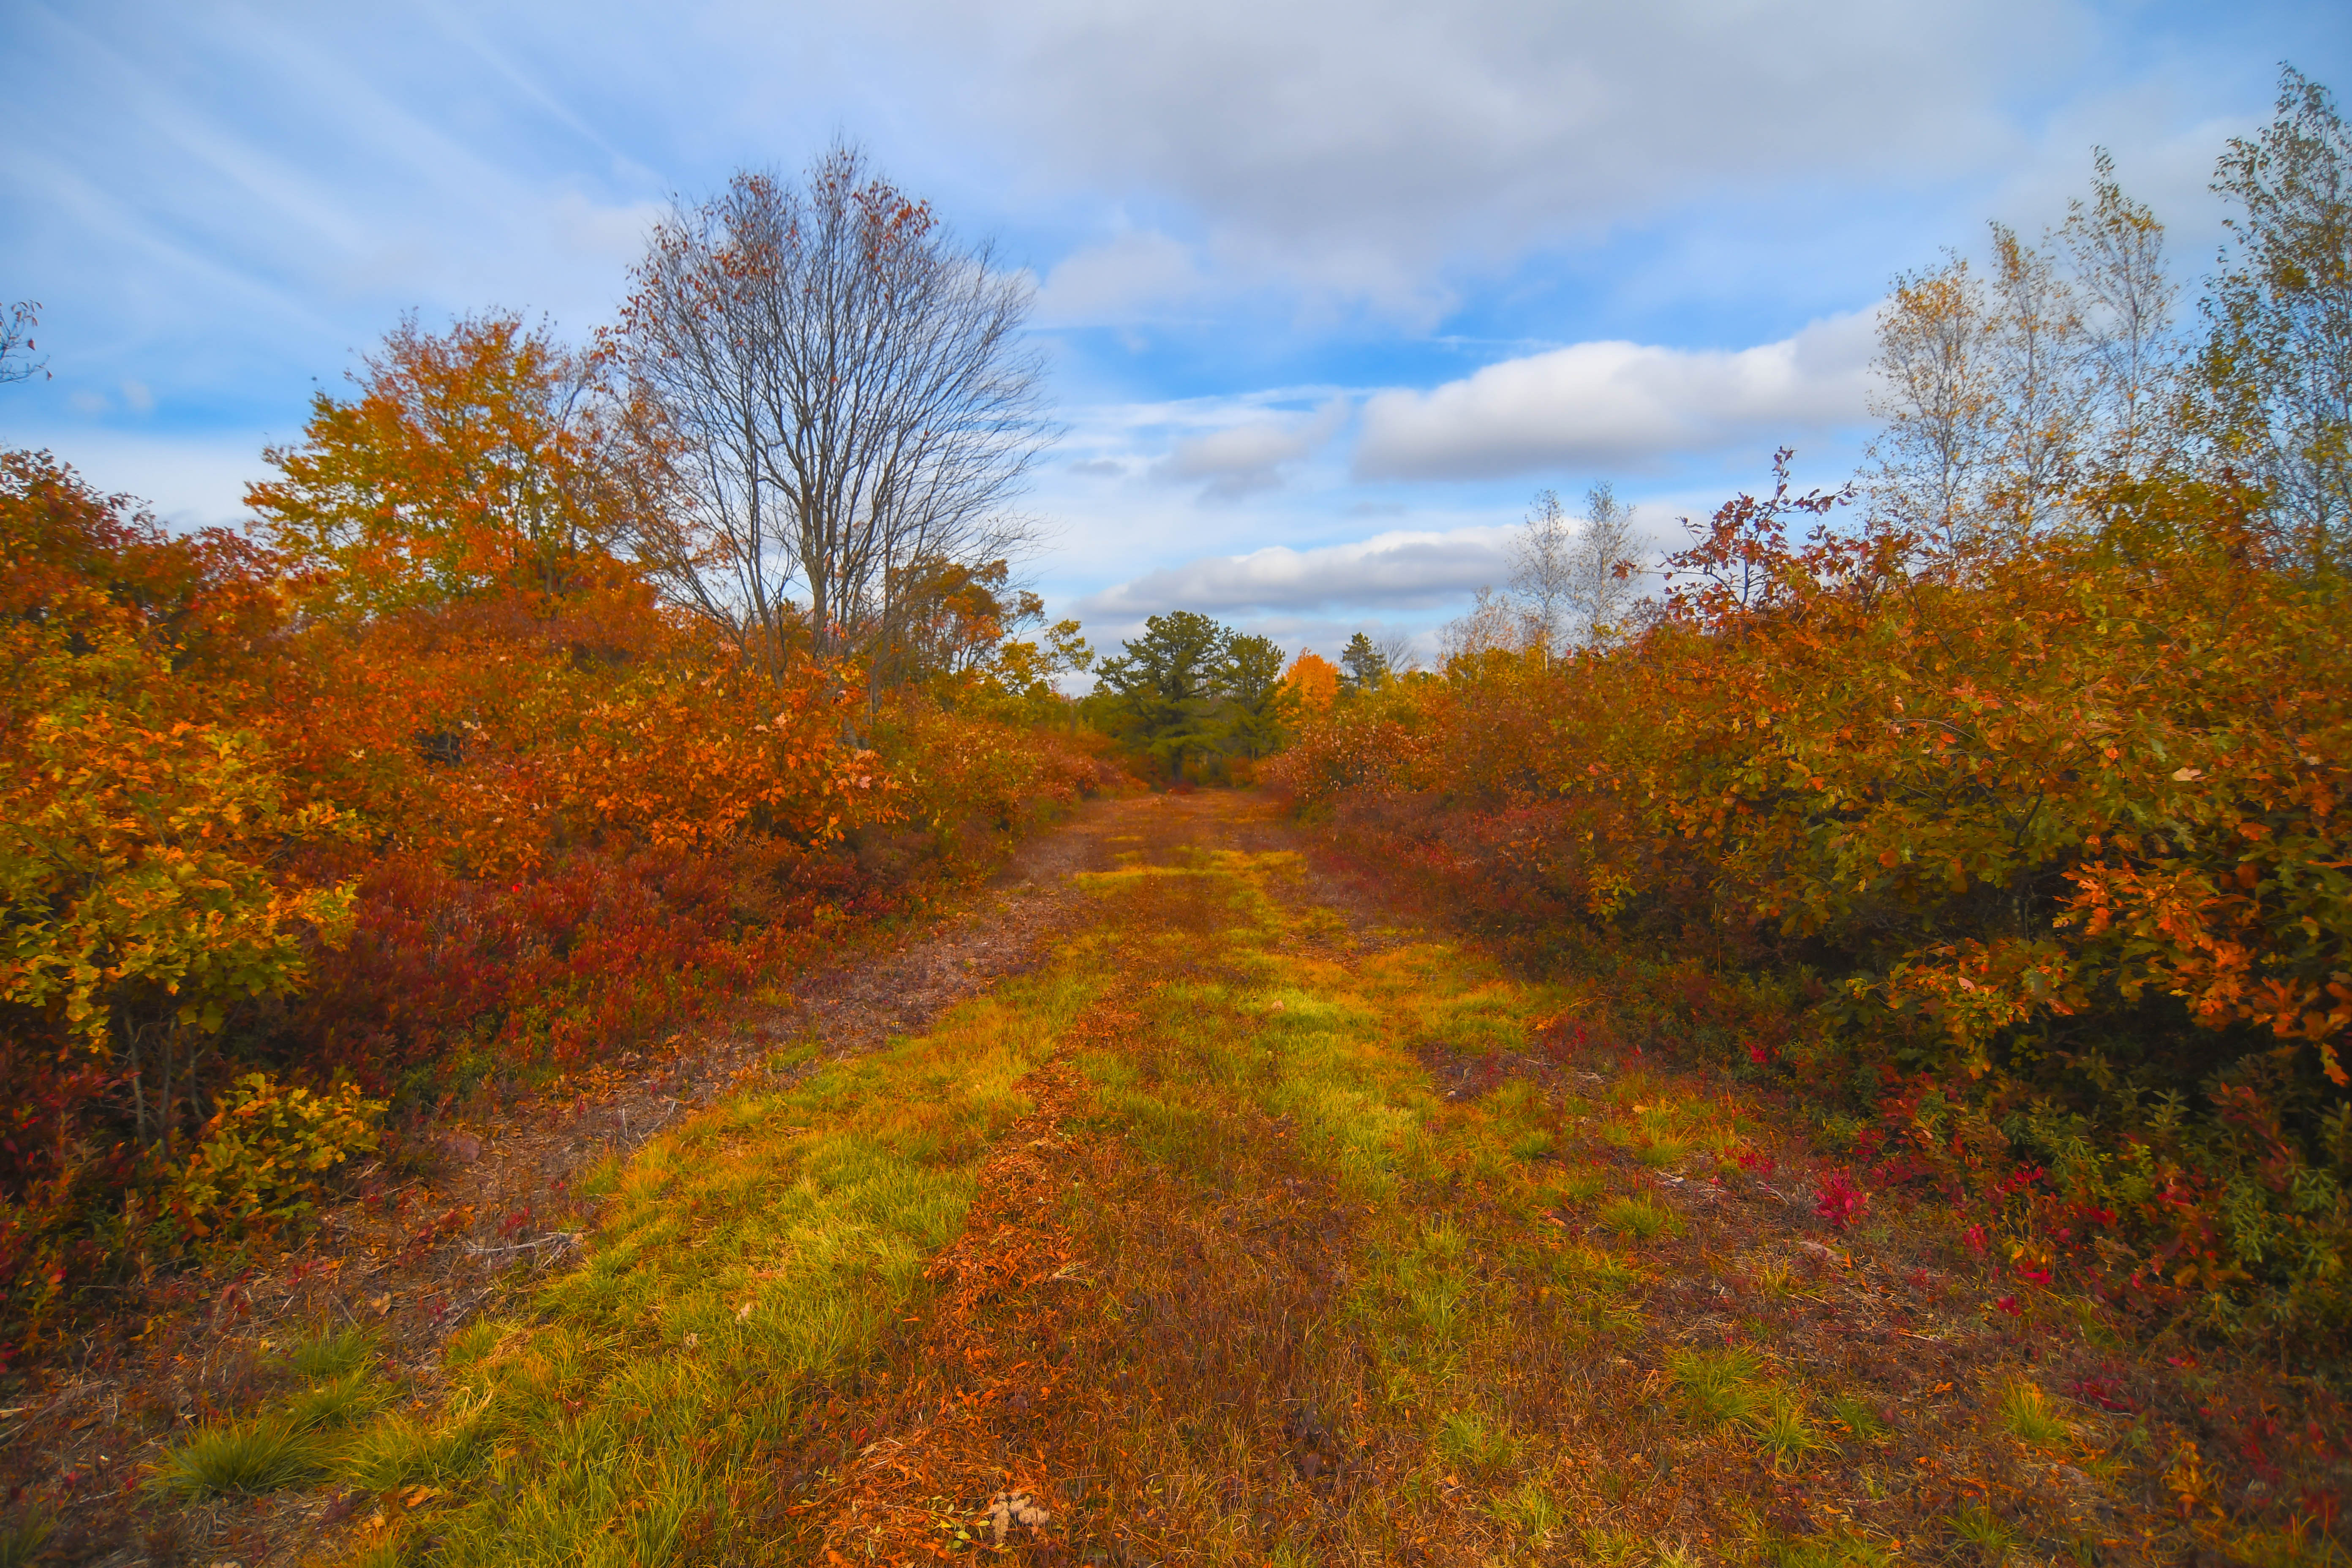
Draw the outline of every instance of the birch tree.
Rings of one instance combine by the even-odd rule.
[[[1634,559],[1637,543],[1631,508],[1617,500],[1612,483],[1602,479],[1586,492],[1586,520],[1570,552],[1568,601],[1586,646],[1601,646],[1622,635],[1625,617],[1639,595]]]
[[[2210,333],[2200,361],[2203,410],[2210,439],[2263,485],[2277,528],[2319,561],[2352,565],[2352,140],[2327,89],[2289,68],[2283,72],[2275,121],[2254,139],[2233,139],[2221,160],[2212,188],[2238,204],[2222,264],[2205,305]]]

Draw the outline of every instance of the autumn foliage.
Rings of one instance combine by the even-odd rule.
[[[344,1149],[370,1147],[387,1101],[403,1115],[488,1077],[551,1070],[663,1038],[684,1018],[819,943],[845,921],[906,905],[922,865],[971,863],[1037,806],[1100,777],[1091,747],[1049,718],[1039,655],[965,591],[954,665],[876,700],[861,668],[812,658],[761,668],[657,598],[626,552],[642,479],[616,430],[624,405],[586,386],[595,368],[503,317],[430,336],[404,325],[344,399],[320,395],[302,443],[270,454],[280,477],[252,490],[256,537],[173,533],[42,454],[8,453],[0,470],[0,1068],[12,1089],[0,1128],[0,1359],[39,1333],[82,1283],[205,1238],[253,1235],[303,1212]]]
[[[1673,593],[1645,636],[1562,661],[1495,650],[1329,710],[1279,764],[1287,788],[1369,841],[1404,850],[1475,919],[1535,953],[1615,952],[1678,1035],[1746,1075],[1814,1094],[1873,1184],[1937,1185],[1969,1206],[2021,1277],[2095,1284],[2154,1314],[2193,1310],[2221,1328],[2336,1336],[2352,1326],[2352,1287],[2341,1266],[2352,1232],[2352,1108],[2344,1058],[2352,1046],[2351,647],[2340,583],[2274,555],[2227,480],[2122,486],[2089,500],[2100,522],[2079,535],[1923,570],[1909,535],[1840,517],[1839,496],[1793,497],[1731,502],[1671,563]]]

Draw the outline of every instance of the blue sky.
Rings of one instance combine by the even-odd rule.
[[[1353,628],[1425,634],[1504,571],[1497,545],[1537,489],[1612,479],[1659,533],[1760,475],[1776,443],[1797,446],[1801,479],[1842,479],[1865,442],[1870,314],[1895,273],[1980,244],[1988,217],[2038,231],[2085,184],[2094,143],[2172,226],[2173,254],[2191,284],[2212,257],[2223,212],[2204,187],[2221,142],[2266,121],[2281,59],[2352,90],[2352,8],[2339,5],[2078,5],[2052,0],[1454,4],[888,0],[859,5],[0,4],[13,85],[0,103],[0,300],[39,299],[50,379],[0,389],[0,441],[43,447],[184,524],[233,521],[264,443],[297,436],[314,383],[334,384],[398,317],[518,307],[581,336],[611,317],[648,221],[746,165],[797,170],[836,135],[1040,281],[1035,328],[1066,434],[1026,502],[1055,539],[1030,569],[1052,606],[1113,641],[1154,609],[1189,606],[1328,652]]]

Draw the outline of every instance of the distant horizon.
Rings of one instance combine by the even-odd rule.
[[[2223,144],[2269,120],[2280,61],[2352,91],[2352,22],[2337,5],[2066,5],[1812,6],[1798,16],[1704,5],[1676,15],[1496,4],[1437,14],[1306,5],[1112,11],[1078,21],[1043,5],[976,15],[912,0],[848,16],[812,9],[753,21],[719,5],[657,16],[616,7],[407,8],[360,17],[132,5],[11,6],[24,85],[0,109],[10,233],[0,257],[0,300],[40,300],[47,378],[0,390],[0,441],[49,448],[102,489],[137,493],[175,525],[235,524],[266,444],[297,438],[316,387],[333,387],[407,310],[428,327],[493,308],[541,315],[574,341],[612,318],[650,222],[749,165],[794,174],[836,136],[1039,285],[1033,327],[1064,434],[1024,503],[1049,538],[1029,572],[1055,616],[1076,615],[1106,651],[1161,609],[1186,607],[1332,658],[1354,630],[1433,642],[1437,628],[1508,575],[1500,544],[1537,491],[1612,480],[1653,537],[1766,478],[1772,448],[1793,445],[1801,485],[1851,474],[1865,441],[1872,314],[1894,274],[1979,250],[1991,218],[2035,236],[2088,187],[2093,146],[2110,148],[2126,187],[2164,218],[2187,307],[2220,242],[2222,206],[2205,186]]]

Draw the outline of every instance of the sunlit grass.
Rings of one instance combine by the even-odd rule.
[[[2046,1394],[2038,1385],[2021,1380],[2011,1384],[2002,1394],[1998,1408],[2000,1415],[2011,1433],[2028,1444],[2042,1447],[2056,1447],[2069,1443],[2074,1430],[2051,1406]]]
[[[1598,1217],[1603,1227],[1620,1236],[1635,1241],[1647,1242],[1667,1231],[1673,1226],[1673,1215],[1664,1206],[1647,1197],[1628,1197],[1615,1200],[1602,1206]]]
[[[1765,1409],[1767,1394],[1759,1381],[1762,1360],[1754,1351],[1741,1346],[1718,1352],[1676,1351],[1668,1354],[1665,1370],[1685,1415],[1700,1425],[1711,1427],[1750,1421]]]
[[[1563,1004],[1459,946],[1415,936],[1334,952],[1344,921],[1271,897],[1296,866],[1207,852],[1089,878],[1100,921],[1071,933],[1050,965],[967,1006],[920,1038],[722,1105],[594,1174],[608,1207],[581,1265],[518,1310],[468,1327],[443,1347],[446,1397],[335,1426],[340,1372],[320,1360],[314,1424],[341,1437],[336,1480],[371,1493],[439,1490],[391,1529],[394,1555],[443,1564],[820,1560],[877,1528],[833,1510],[866,1455],[919,1447],[940,1405],[908,1394],[947,1309],[924,1270],[960,1234],[984,1163],[1027,1109],[1021,1079],[1050,1057],[1079,1099],[1049,1142],[1081,1268],[1054,1289],[1054,1332],[1113,1351],[1118,1387],[1089,1385],[1084,1440],[1043,1413],[1007,1430],[1066,1472],[1128,1469],[1090,1507],[1144,1510],[1185,1560],[1214,1564],[1343,1561],[1390,1561],[1425,1531],[1424,1561],[1664,1564],[1715,1560],[1702,1537],[1647,1534],[1645,1487],[1745,1488],[1820,1465],[1852,1473],[1882,1429],[1869,1405],[1810,1391],[1790,1369],[1811,1364],[1755,1301],[1804,1289],[1758,1234],[1721,1240],[1727,1204],[1689,1215],[1592,1163],[1595,1139],[1659,1168],[1746,1146],[1727,1104],[1641,1066],[1568,1098],[1528,1039]],[[1879,1549],[1860,1535],[1778,1541],[1736,1500],[1714,1516],[1724,1559],[1869,1564]],[[1701,1268],[1732,1287],[1702,1309],[1764,1348],[1661,1350],[1693,1319],[1674,1299]],[[1549,1400],[1607,1415],[1603,1464],[1570,1457]],[[1258,1296],[1313,1266],[1322,1304],[1254,1320]],[[904,1504],[967,1522],[982,1500],[926,1479]],[[1265,1521],[1305,1505],[1330,1536],[1270,1535]],[[1307,1444],[1279,1425],[1310,1402],[1331,1439]],[[1220,1345],[1272,1347],[1205,1382]],[[1101,996],[1117,1026],[1061,1037]],[[1472,1095],[1433,1044],[1486,1072]],[[1273,1416],[1242,1415],[1264,1388]]]
[[[1501,1469],[1514,1460],[1518,1451],[1518,1443],[1507,1430],[1476,1411],[1457,1411],[1447,1414],[1436,1432],[1433,1446],[1441,1459],[1451,1466],[1482,1474]]]
[[[1094,993],[1093,984],[1067,973],[1017,983],[961,1010],[933,1034],[858,1060],[830,1065],[789,1091],[748,1093],[654,1142],[617,1171],[605,1221],[586,1263],[541,1292],[530,1317],[476,1325],[453,1341],[446,1361],[455,1388],[438,1409],[392,1413],[354,1434],[338,1468],[352,1483],[370,1491],[431,1485],[458,1500],[433,1514],[437,1561],[452,1563],[562,1563],[665,1553],[683,1518],[719,1516],[758,1479],[756,1454],[793,1429],[802,1384],[858,1364],[919,1287],[923,1264],[959,1231],[992,1133],[1029,1108],[1014,1087]]]
[[[373,1331],[354,1326],[339,1330],[326,1329],[301,1342],[288,1352],[283,1361],[289,1371],[300,1377],[319,1381],[337,1378],[372,1364],[376,1358],[378,1340]]]

